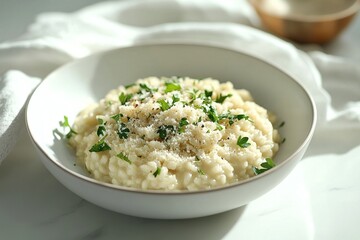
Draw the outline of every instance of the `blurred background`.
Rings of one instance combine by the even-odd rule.
[[[39,13],[52,11],[69,12],[75,11],[85,6],[103,1],[99,0],[27,0],[0,0],[0,42],[2,42],[13,39],[23,33],[28,25],[33,22],[35,18]],[[353,38],[360,39],[360,18],[358,15],[354,22],[342,34],[344,38]]]
[[[72,12],[77,10],[85,6],[93,4],[99,2],[103,2],[100,0],[29,0],[0,0],[0,42],[3,42],[7,40],[10,40],[18,36],[24,32],[29,24],[33,22],[35,18],[39,13],[51,11]]]

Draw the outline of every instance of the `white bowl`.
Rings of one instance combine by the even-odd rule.
[[[130,215],[151,218],[177,219],[197,217],[215,214],[240,207],[259,197],[274,187],[286,177],[302,157],[313,135],[316,119],[315,106],[307,91],[295,80],[277,68],[266,62],[240,52],[209,46],[181,44],[163,44],[161,45],[147,45],[122,48],[94,55],[68,64],[55,71],[46,78],[34,92],[27,106],[26,119],[28,131],[43,163],[58,180],[69,189],[83,198],[95,204],[111,210]],[[274,112],[281,120],[287,122],[281,129],[281,135],[286,138],[274,160],[278,166],[248,180],[213,190],[189,192],[142,191],[103,183],[90,178],[83,169],[75,165],[75,155],[65,142],[57,137],[54,130],[59,128],[59,123],[66,114],[72,121],[79,111],[89,104],[103,98],[108,91],[120,85],[125,85],[147,76],[187,76],[195,78],[211,77],[223,81],[231,81],[236,88],[244,88],[250,90],[256,102]]]

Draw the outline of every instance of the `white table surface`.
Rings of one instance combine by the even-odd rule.
[[[24,129],[21,139],[14,150],[0,166],[0,239],[149,239],[296,239],[302,240],[311,239],[331,240],[342,239],[360,239],[360,229],[357,225],[360,220],[360,177],[347,178],[347,174],[356,175],[358,170],[346,169],[339,172],[343,175],[332,176],[338,167],[338,161],[357,161],[360,165],[360,148],[354,149],[348,154],[344,148],[340,157],[329,152],[327,168],[317,169],[320,160],[316,156],[305,158],[288,177],[272,191],[248,205],[232,211],[208,217],[186,220],[155,220],[130,217],[103,209],[83,200],[62,186],[43,166]],[[360,16],[338,39],[322,49],[326,52],[360,60],[360,42],[353,39],[360,40]],[[1,35],[0,40],[9,39],[20,33],[31,15],[41,11],[56,10],[49,8],[49,2],[42,6],[43,1],[34,1],[35,7],[31,7],[21,23],[20,19],[16,24],[17,29],[3,30],[7,35]],[[12,2],[1,2],[1,13],[5,13],[3,6],[13,7],[23,1],[17,0]],[[72,7],[68,8],[55,4],[59,10],[71,11]],[[74,8],[96,1],[81,1]],[[320,144],[320,139],[314,139],[313,144]],[[327,146],[323,146],[324,153],[329,150]],[[268,201],[283,196],[275,202]],[[334,180],[324,182],[321,178]],[[309,153],[315,154],[310,146]],[[0,21],[3,28],[5,22]],[[70,1],[64,1],[68,6]]]

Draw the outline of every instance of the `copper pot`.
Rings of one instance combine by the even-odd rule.
[[[258,14],[265,28],[271,32],[281,37],[286,38],[301,43],[311,43],[324,44],[336,38],[349,24],[357,13],[360,8],[360,0],[249,0],[249,1]]]

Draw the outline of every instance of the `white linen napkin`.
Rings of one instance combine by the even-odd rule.
[[[23,127],[23,110],[28,96],[40,81],[40,79],[36,78],[30,77],[21,72],[13,70],[14,71],[8,71],[4,76],[0,77],[0,146],[0,164],[2,159],[4,159],[11,150],[15,144],[17,139],[20,134]]]

